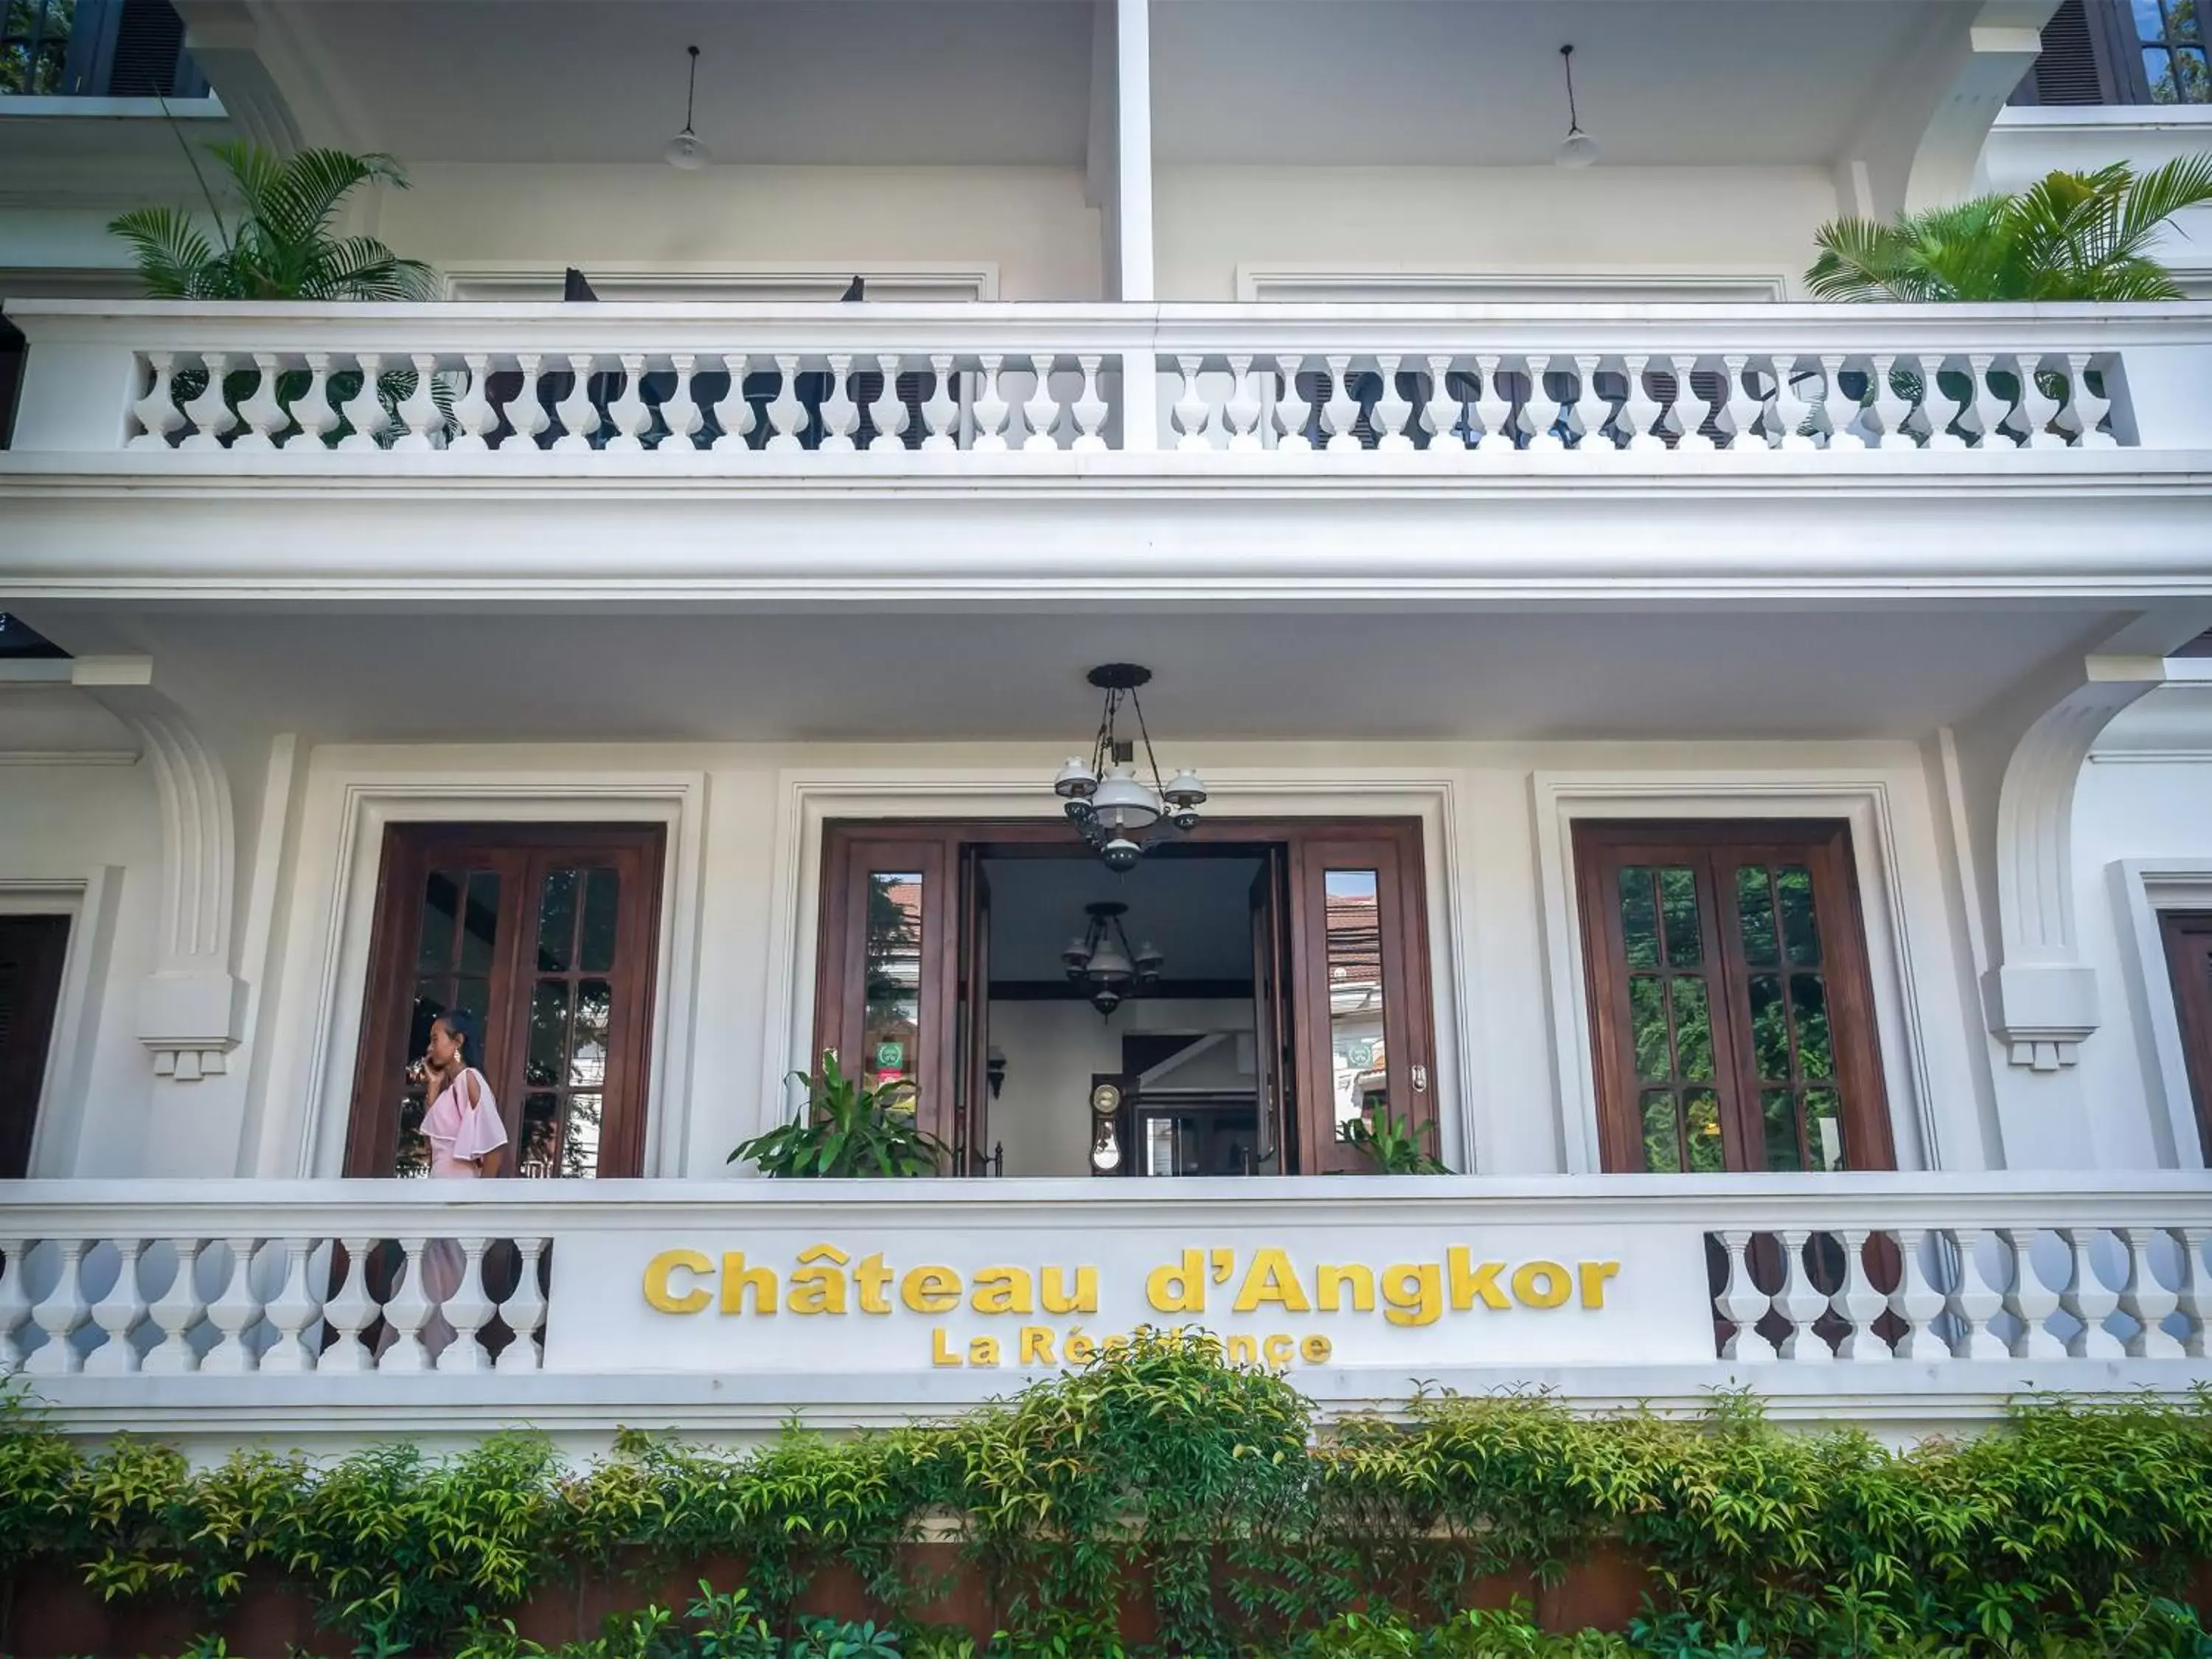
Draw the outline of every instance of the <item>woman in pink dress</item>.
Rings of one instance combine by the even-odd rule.
[[[465,1010],[449,1009],[433,1024],[423,1060],[426,1092],[430,1101],[420,1128],[430,1147],[429,1176],[434,1178],[471,1180],[496,1175],[507,1139],[493,1094],[477,1066],[478,1040],[474,1017]],[[423,1288],[434,1310],[419,1334],[425,1346],[435,1356],[452,1341],[455,1331],[439,1310],[460,1289],[466,1256],[458,1241],[441,1238],[428,1242],[423,1256]]]

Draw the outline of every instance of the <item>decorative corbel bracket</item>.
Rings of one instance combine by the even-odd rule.
[[[155,968],[139,989],[138,1036],[153,1056],[156,1074],[187,1083],[226,1071],[228,1054],[238,1044],[244,988],[230,969],[235,840],[231,790],[222,763],[172,700],[154,687],[152,659],[141,657],[86,657],[71,663],[71,681],[113,713],[137,737],[156,781],[161,830],[161,879]]]

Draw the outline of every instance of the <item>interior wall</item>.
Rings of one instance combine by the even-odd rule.
[[[1164,301],[1235,301],[1239,265],[1328,267],[1356,271],[1440,269],[1468,273],[1612,274],[1710,272],[1784,277],[1792,294],[1814,255],[1813,229],[1838,211],[1832,182],[1823,168],[1657,168],[1600,166],[1575,173],[1553,168],[1160,167],[1154,186],[1158,297]]]

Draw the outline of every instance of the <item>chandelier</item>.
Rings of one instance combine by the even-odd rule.
[[[1197,808],[1208,797],[1197,775],[1185,769],[1163,782],[1136,691],[1152,677],[1149,669],[1133,664],[1105,664],[1091,670],[1087,680],[1105,693],[1104,708],[1089,761],[1071,756],[1054,779],[1054,792],[1065,803],[1066,813],[1086,842],[1110,868],[1121,872],[1133,868],[1146,848],[1173,832],[1188,832],[1198,823]],[[1125,697],[1135,718],[1151,781],[1147,782],[1136,770],[1135,742],[1121,738],[1115,726]]]
[[[1158,981],[1164,957],[1149,941],[1133,950],[1121,920],[1128,907],[1118,902],[1099,902],[1085,907],[1090,920],[1084,935],[1072,939],[1061,957],[1070,982],[1088,983],[1091,1005],[1109,1018],[1125,999],[1152,988]]]

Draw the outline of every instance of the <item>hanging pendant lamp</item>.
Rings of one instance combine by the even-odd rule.
[[[696,72],[700,49],[694,44],[687,48],[690,62],[685,119],[682,131],[667,143],[663,150],[664,158],[672,167],[686,171],[697,170],[706,166],[711,159],[711,152],[693,130],[693,119]]]
[[[1571,60],[1575,48],[1570,43],[1560,47],[1570,115],[1570,128],[1554,152],[1555,165],[1566,169],[1581,169],[1592,165],[1599,157],[1599,147],[1596,141],[1579,128],[1572,78]]]

